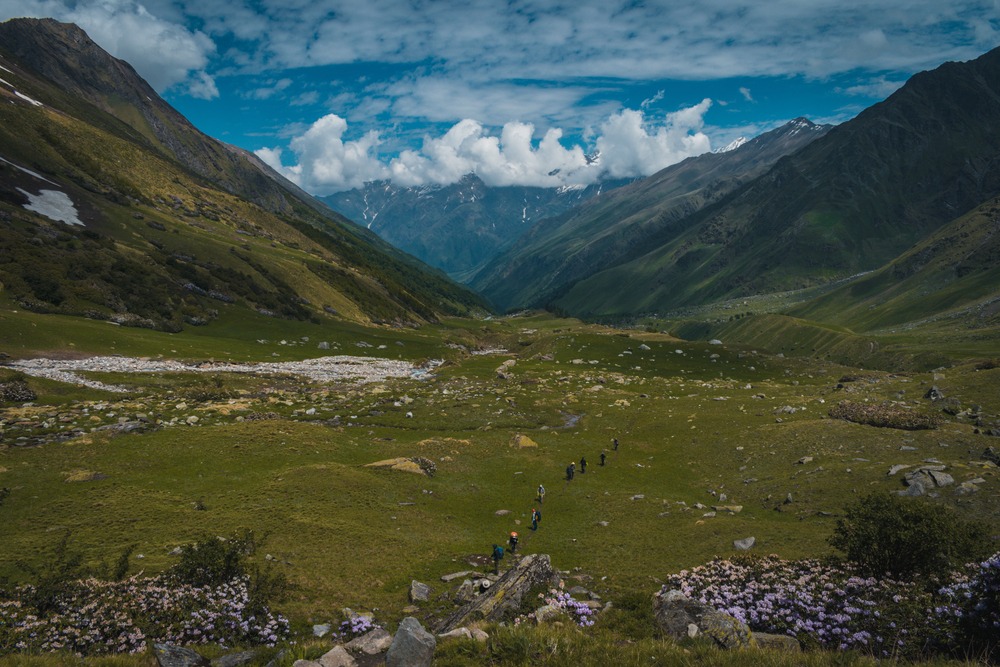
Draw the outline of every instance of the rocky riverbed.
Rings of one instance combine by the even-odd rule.
[[[338,383],[345,382],[363,384],[383,381],[389,378],[424,377],[441,362],[434,361],[418,367],[409,361],[370,357],[338,355],[297,361],[246,363],[213,362],[187,363],[173,360],[104,356],[65,360],[42,358],[9,361],[7,365],[29,375],[119,393],[131,391],[128,387],[104,383],[81,376],[79,372],[121,373],[125,374],[177,372],[272,374],[289,374],[301,376],[318,383]]]

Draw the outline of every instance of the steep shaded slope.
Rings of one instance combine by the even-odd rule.
[[[824,135],[831,126],[818,126],[801,117],[771,132],[763,134],[731,151],[693,157],[628,186],[605,194],[563,215],[539,223],[506,252],[478,273],[470,283],[500,307],[539,305],[605,267],[613,266],[650,249],[657,238],[674,234],[690,215],[721,199],[744,183],[760,175],[783,156],[788,155]]]
[[[13,20],[0,25],[0,159],[0,214],[5,226],[0,253],[0,281],[6,294],[28,308],[113,319],[122,323],[168,329],[210,321],[221,309],[245,306],[276,316],[312,319],[335,316],[359,320],[415,323],[484,306],[481,299],[339,216],[263,169],[246,155],[201,134],[161,100],[128,66],[102,52],[76,27],[51,21]],[[58,82],[50,81],[7,49],[12,44],[42,71],[52,71]],[[157,126],[146,118],[172,117],[160,126],[166,141],[139,129]],[[134,106],[136,93],[146,95],[148,110]],[[53,204],[76,213],[60,221]],[[54,39],[57,44],[49,55],[40,55]],[[184,146],[175,151],[170,148],[175,140]]]
[[[572,286],[551,303],[575,314],[609,315],[660,311],[742,295],[803,287],[877,268],[946,223],[1000,192],[1000,49],[967,63],[948,63],[933,71],[917,74],[899,91],[795,154],[778,162],[770,171],[717,204],[685,220],[674,232],[651,241],[649,252]]]
[[[792,316],[820,321],[838,322],[858,332],[924,324],[931,320],[961,319],[965,329],[1000,325],[1000,199],[993,199],[945,226],[882,268],[858,278],[822,296],[788,311]]]
[[[601,193],[628,184],[629,180],[617,180],[576,188],[544,188],[519,186],[489,187],[475,174],[469,174],[457,183],[447,186],[399,187],[385,181],[368,183],[364,188],[338,193],[322,198],[331,208],[364,225],[397,247],[461,280],[509,246],[541,219],[559,214]]]

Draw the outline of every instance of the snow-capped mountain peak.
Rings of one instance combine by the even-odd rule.
[[[727,145],[712,152],[717,154],[729,152],[735,150],[749,141],[746,137],[741,136],[731,142]]]

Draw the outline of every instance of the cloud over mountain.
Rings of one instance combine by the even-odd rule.
[[[627,109],[607,117],[599,126],[591,150],[598,150],[599,160],[588,159],[584,145],[563,146],[561,129],[549,128],[540,139],[535,139],[536,129],[532,123],[510,122],[503,125],[498,134],[493,134],[476,119],[463,119],[439,137],[425,136],[420,150],[404,150],[394,157],[378,156],[379,135],[371,131],[356,140],[344,140],[348,122],[333,113],[318,120],[304,133],[292,139],[289,146],[294,156],[294,164],[283,164],[284,150],[280,147],[257,150],[257,156],[308,191],[322,195],[354,188],[367,181],[387,179],[404,186],[454,183],[469,173],[475,173],[489,186],[521,185],[543,187],[592,184],[604,177],[621,178],[646,176],[687,157],[711,150],[710,140],[702,131],[704,115],[712,104],[707,98],[698,104],[667,115],[660,122],[649,118],[643,111]]]

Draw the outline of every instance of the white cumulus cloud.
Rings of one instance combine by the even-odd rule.
[[[702,130],[704,123],[704,115],[712,104],[711,100],[706,99],[697,105],[669,114],[663,123],[657,126],[651,125],[641,112],[627,109],[609,118],[602,124],[596,144],[601,156],[601,164],[609,176],[616,178],[646,176],[691,156],[711,151],[710,139]]]
[[[376,157],[376,150],[380,140],[377,132],[371,130],[358,140],[344,141],[343,136],[347,128],[347,122],[335,114],[329,114],[319,119],[303,134],[292,139],[290,147],[296,158],[296,165],[284,166],[281,160],[283,152],[281,148],[260,149],[255,152],[263,161],[293,182],[313,194],[324,195],[343,190],[359,187],[368,181],[386,178],[386,168]]]
[[[426,136],[419,150],[405,149],[395,157],[379,156],[380,136],[372,130],[358,139],[344,140],[349,124],[338,115],[328,114],[291,140],[289,147],[294,156],[294,164],[283,164],[284,149],[278,147],[256,150],[258,157],[309,192],[320,195],[359,187],[368,181],[386,179],[403,186],[455,183],[468,173],[476,173],[487,185],[551,187],[592,183],[603,178],[643,177],[691,156],[711,151],[710,139],[701,129],[712,100],[706,99],[696,105],[673,112],[658,120],[651,120],[640,110],[625,109],[603,120],[590,149],[601,152],[598,162],[587,161],[587,150],[583,145],[564,146],[562,129],[550,127],[538,140],[532,123],[508,122],[494,135],[479,120],[463,119],[439,137]]]

